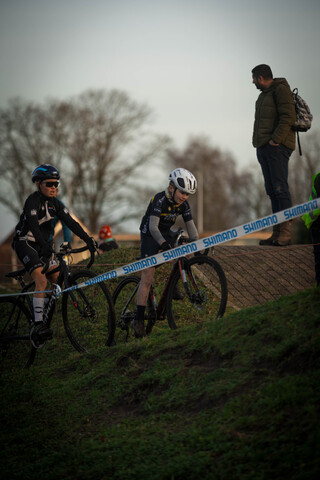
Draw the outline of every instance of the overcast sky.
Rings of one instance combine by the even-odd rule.
[[[318,0],[201,0],[0,0],[0,63],[1,67],[0,108],[6,108],[8,99],[16,96],[40,102],[50,97],[65,99],[91,88],[118,89],[126,91],[134,101],[146,102],[154,111],[154,131],[170,135],[177,146],[183,149],[190,136],[205,134],[209,138],[212,145],[231,152],[240,168],[256,161],[255,152],[251,144],[254,105],[259,92],[252,83],[251,69],[259,63],[268,63],[271,67],[275,77],[286,77],[292,88],[296,87],[309,104],[314,117],[312,130],[320,129],[319,60],[320,34],[320,4]],[[2,222],[0,241],[16,222],[0,207]]]

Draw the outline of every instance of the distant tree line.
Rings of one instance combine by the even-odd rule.
[[[262,176],[258,161],[239,171],[234,157],[213,145],[209,138],[201,136],[190,138],[185,147],[179,151],[168,136],[154,134],[149,130],[152,119],[152,110],[146,105],[135,102],[123,91],[90,90],[64,101],[54,99],[38,104],[18,98],[10,100],[6,109],[0,109],[0,203],[19,218],[25,198],[34,190],[30,176],[33,169],[41,163],[51,163],[61,170],[64,201],[92,232],[96,232],[102,223],[109,223],[123,231],[126,220],[140,219],[151,196],[166,185],[160,185],[152,171],[157,167],[167,174],[172,169],[180,166],[191,170],[198,178],[201,191],[190,200],[197,223],[201,222],[204,231],[219,231],[270,214],[270,203],[265,193]],[[301,203],[307,200],[311,187],[311,177],[319,168],[318,154],[320,143],[319,131],[303,136],[303,157],[295,151],[289,162],[290,188],[294,203]],[[153,181],[145,181],[149,173]]]
[[[233,157],[212,146],[209,139],[205,137],[191,138],[184,150],[169,149],[168,154],[172,166],[180,165],[190,170],[203,181],[203,194],[189,199],[194,206],[195,219],[201,210],[198,203],[203,197],[203,231],[220,231],[270,214],[270,201],[266,195],[260,165],[257,161],[239,171]],[[289,183],[293,204],[303,203],[307,200],[311,191],[312,176],[320,169],[318,155],[320,144],[320,137],[319,132],[314,132],[303,138],[303,153],[301,157],[297,150],[293,153],[289,162]]]
[[[34,189],[31,180],[31,173],[36,166],[42,163],[51,163],[61,171],[61,182],[62,190],[67,196],[66,202],[91,231],[96,231],[102,219],[107,218],[112,225],[121,224],[128,218],[134,218],[140,200],[141,182],[136,180],[143,177],[145,165],[151,165],[163,158],[169,141],[168,137],[152,134],[145,129],[153,116],[148,106],[134,102],[124,92],[99,90],[86,92],[67,101],[51,100],[42,105],[36,104],[19,99],[10,100],[8,108],[0,111],[0,202],[16,215],[20,214],[25,199]]]

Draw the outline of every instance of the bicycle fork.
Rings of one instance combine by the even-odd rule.
[[[179,268],[180,276],[184,286],[184,288],[189,299],[190,299],[191,303],[194,303],[201,304],[203,300],[201,297],[201,293],[199,289],[195,278],[192,270],[188,264],[188,262],[184,262],[182,258],[179,262]],[[187,275],[194,290],[192,293],[191,291],[188,284],[187,277]]]
[[[85,293],[82,288],[80,288],[75,290],[78,295],[78,299],[72,290],[68,293],[72,301],[72,303],[75,308],[83,318],[95,318],[96,314],[97,314],[96,309],[92,303],[89,298]]]
[[[184,288],[189,298],[191,298],[191,293],[188,285],[186,272],[185,263],[182,259],[180,262],[179,260],[179,270],[181,279],[184,286]],[[193,286],[194,286],[195,290],[197,290],[197,287],[195,279],[193,275],[193,273],[189,267],[187,272]]]

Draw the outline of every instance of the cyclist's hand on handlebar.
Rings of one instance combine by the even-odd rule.
[[[164,242],[160,245],[160,252],[162,252],[170,250],[172,248],[170,244],[166,241]]]
[[[94,254],[97,250],[97,243],[92,236],[88,238],[90,239],[86,240],[86,243],[90,252]]]

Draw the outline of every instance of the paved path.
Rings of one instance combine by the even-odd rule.
[[[228,305],[238,309],[263,303],[315,286],[314,262],[312,245],[296,245],[285,247],[236,246],[225,245],[227,246],[215,246],[214,251],[214,256],[224,269],[227,278],[229,294]]]

